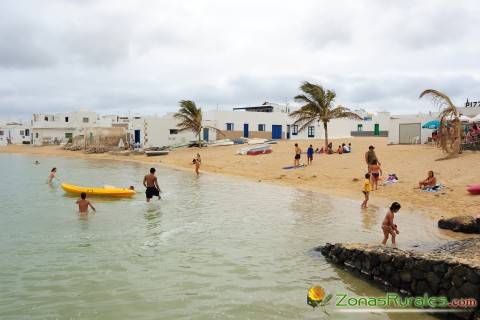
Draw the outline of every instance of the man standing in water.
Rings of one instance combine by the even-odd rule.
[[[160,192],[161,192],[160,188],[158,184],[157,178],[155,174],[155,168],[151,168],[150,170],[150,174],[149,174],[144,177],[143,184],[146,188],[146,201],[150,203],[150,199],[154,196],[157,196],[159,200],[160,198]]]

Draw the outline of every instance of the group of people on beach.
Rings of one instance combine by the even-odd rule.
[[[335,153],[333,150],[333,145],[331,141],[326,148],[323,147],[314,149],[312,144],[309,145],[306,152],[307,156],[307,165],[311,165],[313,161],[314,154],[332,154],[336,153],[340,154],[352,152],[352,148],[351,143],[339,145]],[[302,151],[297,142],[294,145],[295,148],[294,165],[296,167],[300,166],[300,162]]]

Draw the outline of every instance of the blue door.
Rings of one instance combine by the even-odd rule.
[[[282,125],[272,125],[272,139],[282,139]]]
[[[134,142],[136,143],[140,143],[140,130],[135,130],[134,133]]]
[[[249,136],[249,124],[247,123],[245,123],[243,127],[243,136],[246,138],[250,137]]]
[[[203,128],[203,140],[205,141],[209,141],[209,129],[207,128]]]

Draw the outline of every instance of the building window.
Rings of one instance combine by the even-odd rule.
[[[20,135],[23,136],[25,135],[25,131],[24,130],[20,130]]]
[[[83,123],[89,123],[89,118],[88,117],[84,117],[83,119]]]
[[[44,119],[45,121],[49,121],[49,120],[48,116],[45,116]]]
[[[29,129],[25,129],[25,136],[30,136],[30,130]]]
[[[267,125],[263,124],[259,124],[258,127],[258,131],[265,131],[265,126]]]
[[[292,135],[298,135],[298,125],[292,125]]]
[[[178,129],[170,129],[169,132],[170,130],[170,135],[177,134],[178,134]]]
[[[0,131],[0,136],[3,136],[4,135],[4,131]]]
[[[226,123],[226,131],[234,131],[234,124],[232,123]]]
[[[69,122],[69,117],[65,117],[65,121],[66,123]]]
[[[308,137],[311,138],[315,137],[315,127],[313,126],[309,126],[308,129]]]
[[[38,140],[39,136],[39,133],[37,133],[39,132],[35,133],[35,136]]]

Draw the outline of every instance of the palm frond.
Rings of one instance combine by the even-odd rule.
[[[454,117],[458,117],[458,112],[456,107],[448,96],[441,92],[437,90],[431,89],[427,89],[422,92],[419,97],[420,98],[427,96],[431,97],[433,102],[439,109],[443,109],[440,113],[440,117],[446,117],[450,116]]]

